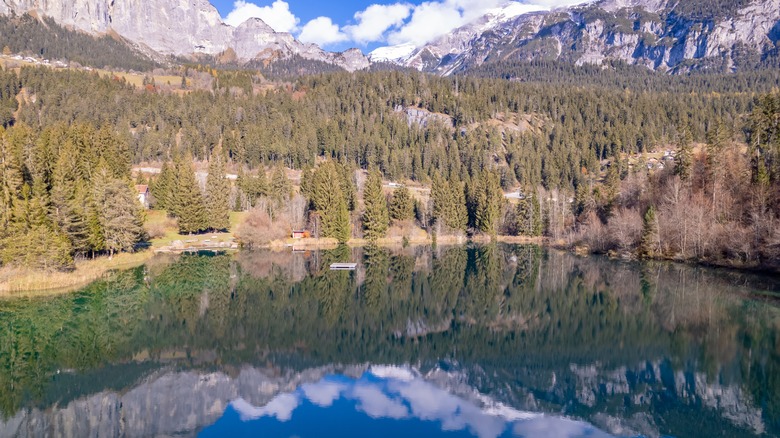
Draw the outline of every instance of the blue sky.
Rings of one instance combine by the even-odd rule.
[[[355,46],[366,52],[381,46],[407,44],[419,46],[479,17],[488,11],[511,3],[514,11],[531,11],[581,3],[588,0],[404,0],[391,1],[363,0],[350,1],[306,0],[210,0],[227,23],[236,26],[250,17],[259,17],[277,31],[291,33],[304,42],[316,43],[330,50],[341,50]]]

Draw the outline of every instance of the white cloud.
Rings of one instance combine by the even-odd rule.
[[[265,6],[261,7],[255,4],[242,0],[236,0],[234,3],[234,9],[225,17],[224,22],[233,26],[237,26],[241,24],[249,18],[260,18],[267,24],[277,32],[295,32],[298,28],[299,19],[290,11],[289,4],[282,0],[275,0],[271,6]]]
[[[392,45],[411,44],[419,46],[429,42],[475,20],[496,8],[508,6],[504,11],[515,15],[535,11],[590,2],[594,0],[528,0],[512,2],[509,6],[505,0],[434,0],[425,2],[413,8],[411,17],[386,36],[386,40]]]
[[[549,8],[556,8],[560,7],[577,5],[591,2],[594,0],[535,0],[529,3],[531,3]]]
[[[343,27],[344,31],[350,35],[352,41],[364,44],[371,42],[380,41],[384,40],[384,34],[388,29],[401,26],[406,18],[408,18],[412,9],[411,5],[404,3],[395,3],[397,4],[385,5],[375,4],[371,5],[364,10],[355,13],[354,17],[358,24]]]
[[[451,30],[464,24],[463,17],[457,7],[451,4],[440,2],[426,2],[415,7],[410,20],[405,25],[395,32],[391,32],[387,39],[393,45],[411,43],[418,46],[428,42],[435,38],[444,34]]]
[[[274,397],[265,407],[255,407],[242,398],[236,400],[231,402],[231,406],[239,413],[242,421],[254,420],[266,416],[272,416],[283,422],[291,420],[293,411],[299,406],[299,399],[295,394],[284,393]]]
[[[318,17],[308,22],[303,28],[298,38],[301,42],[310,43],[315,43],[321,46],[347,41],[349,37],[339,29],[339,26],[333,23],[329,17]]]
[[[301,388],[306,398],[313,403],[321,407],[328,407],[332,405],[334,401],[340,397],[342,392],[346,389],[346,385],[336,382],[324,380],[317,383],[303,385]]]
[[[372,418],[384,418],[399,419],[406,418],[409,414],[408,409],[400,401],[392,399],[385,394],[378,386],[372,384],[358,383],[350,395],[359,401],[358,409],[363,411]]]

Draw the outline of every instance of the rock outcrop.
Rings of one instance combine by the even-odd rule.
[[[298,54],[304,58],[335,64],[350,71],[366,68],[369,64],[368,59],[352,50],[342,53],[329,53],[315,45],[302,43],[288,33],[276,32],[259,18],[249,19],[237,27],[225,24],[216,9],[206,0],[0,0],[0,14],[14,14],[19,15],[30,12],[51,17],[60,24],[93,34],[114,32],[131,41],[145,46],[163,55],[218,54],[232,48],[240,60],[245,61],[256,59],[283,58]]]

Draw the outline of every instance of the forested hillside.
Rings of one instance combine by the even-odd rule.
[[[573,188],[583,171],[599,172],[601,160],[623,152],[633,153],[674,141],[678,127],[690,127],[694,140],[703,141],[708,128],[718,121],[739,126],[757,94],[778,85],[777,75],[771,71],[761,76],[711,76],[692,80],[652,76],[647,81],[660,83],[644,92],[627,90],[617,86],[583,86],[558,83],[520,82],[462,77],[440,78],[409,72],[337,73],[302,77],[292,85],[250,95],[251,80],[241,91],[215,80],[218,90],[197,90],[183,96],[140,91],[122,82],[87,73],[25,68],[16,78],[3,81],[21,85],[32,99],[18,111],[17,122],[40,128],[59,122],[84,122],[97,126],[110,125],[128,137],[134,162],[164,160],[177,143],[198,159],[205,160],[221,140],[233,163],[254,167],[279,161],[291,168],[301,168],[323,155],[350,161],[363,168],[376,164],[388,178],[428,182],[436,171],[463,179],[485,168],[496,168],[501,174],[504,188],[520,185]],[[450,117],[431,118],[429,123],[410,123],[402,109],[413,108]],[[526,130],[519,121],[526,115],[532,121]],[[489,123],[500,115],[508,122],[503,124]],[[670,91],[663,91],[660,82],[668,81]]]
[[[47,16],[39,20],[27,14],[20,16],[8,16],[0,15],[0,46],[9,52],[35,56],[53,60],[66,60],[84,65],[102,68],[107,67],[126,70],[147,71],[160,65],[133,48],[130,43],[117,36],[116,38],[106,35],[98,37],[65,28]]]
[[[235,194],[218,200],[221,209],[266,206],[267,221],[279,221],[278,208],[290,204],[281,235],[294,223],[311,227],[344,243],[356,234],[375,240],[386,234],[388,223],[412,216],[419,227],[429,230],[502,234],[546,235],[576,243],[587,242],[592,250],[637,252],[644,234],[664,236],[665,227],[641,229],[648,207],[661,208],[668,185],[676,183],[688,191],[676,192],[677,200],[712,199],[702,205],[708,221],[719,221],[725,233],[736,228],[757,235],[750,247],[733,251],[709,248],[708,259],[736,257],[746,264],[760,263],[774,254],[780,171],[776,97],[760,97],[778,86],[778,71],[768,70],[730,75],[665,76],[624,66],[613,72],[545,63],[517,66],[524,78],[502,79],[467,77],[442,78],[414,72],[388,71],[307,75],[288,83],[267,82],[253,72],[194,67],[213,76],[211,88],[163,92],[150,77],[140,89],[117,77],[102,77],[96,73],[30,68],[0,73],[4,106],[4,154],[14,159],[3,161],[4,206],[7,224],[14,221],[16,206],[40,197],[51,197],[56,187],[47,171],[40,172],[40,149],[56,158],[64,152],[61,141],[46,142],[54,135],[66,142],[81,135],[61,127],[70,125],[94,132],[80,142],[101,151],[102,134],[121,146],[124,170],[111,176],[129,182],[129,163],[171,163],[177,182],[164,189],[159,180],[153,183],[153,191],[184,233],[225,228],[207,220],[216,216],[204,210],[213,195],[198,193],[190,160],[219,163],[221,176],[228,169],[240,174]],[[430,204],[383,198],[381,178],[431,187]],[[646,257],[704,258],[705,251],[691,251],[686,236],[679,245],[653,244]],[[632,224],[621,241],[592,240],[593,225],[610,226],[617,216]],[[647,151],[680,150],[673,170],[638,161]],[[714,162],[730,164],[731,172],[743,175],[727,202],[716,189],[727,184],[726,173],[712,173]],[[306,202],[295,201],[282,167],[303,170],[300,191]],[[70,254],[112,250],[105,243],[86,247],[70,236]],[[518,190],[529,195],[516,206],[504,200],[503,191]],[[354,169],[371,170],[366,184],[354,181]],[[92,154],[88,182],[103,167]],[[68,232],[50,215],[51,232]],[[264,182],[268,168],[274,168],[275,182]],[[766,193],[758,205],[750,193]],[[362,205],[355,201],[356,186],[362,193]],[[742,213],[722,217],[725,208]],[[340,190],[334,190],[332,181],[340,181]],[[661,210],[661,218],[676,217]]]

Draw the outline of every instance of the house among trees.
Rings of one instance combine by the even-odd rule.
[[[148,209],[150,205],[149,204],[149,189],[148,185],[136,185],[135,187],[137,191],[137,197],[139,201],[144,207]]]
[[[292,239],[302,239],[306,238],[310,235],[307,231],[303,230],[292,230],[292,231],[291,235]]]

